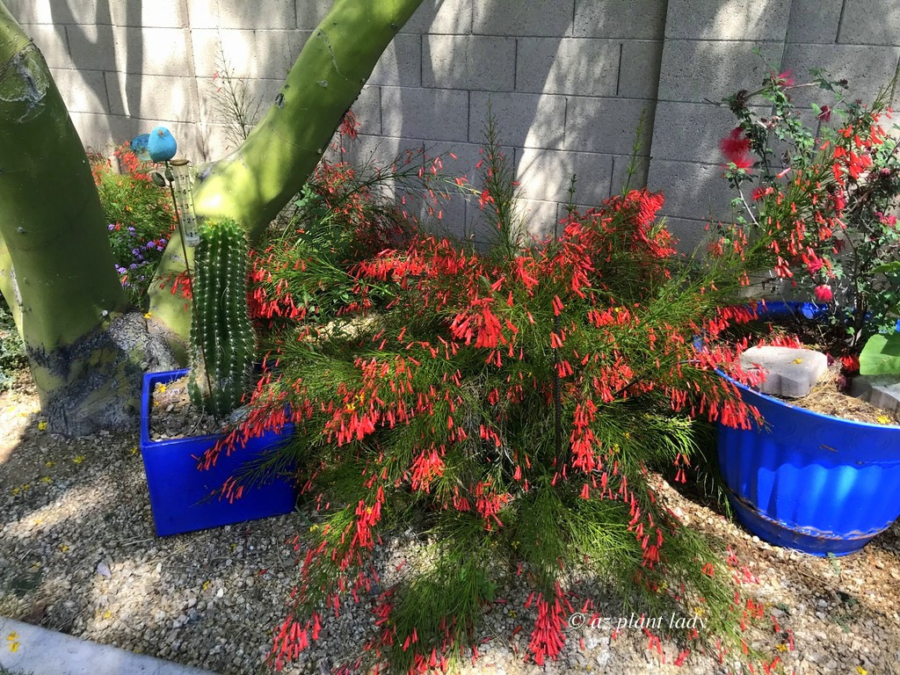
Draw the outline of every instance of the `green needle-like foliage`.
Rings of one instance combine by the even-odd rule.
[[[246,392],[255,352],[255,339],[249,316],[247,301],[248,246],[244,230],[233,220],[207,221],[200,230],[201,240],[195,253],[196,269],[194,284],[194,310],[190,338],[191,373],[189,387],[192,402],[218,416],[225,416],[239,406]]]

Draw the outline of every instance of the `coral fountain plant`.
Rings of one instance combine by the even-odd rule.
[[[518,579],[533,590],[521,606],[527,658],[539,664],[558,657],[566,642],[566,619],[576,611],[593,612],[590,598],[573,596],[572,576],[586,575],[612,584],[651,617],[669,610],[690,617],[702,612],[707,628],[736,635],[750,606],[730,586],[728,565],[666,507],[655,490],[654,470],[685,480],[697,451],[691,415],[747,427],[756,414],[715,371],[735,355],[719,345],[697,353],[692,340],[699,333],[715,336],[733,322],[752,318],[752,309],[732,306],[746,280],[740,255],[723,255],[701,269],[685,265],[657,214],[664,198],[645,190],[626,191],[583,213],[571,208],[556,239],[528,242],[519,227],[510,172],[493,133],[481,162],[485,188],[480,199],[496,245],[480,253],[453,240],[421,234],[409,244],[381,251],[354,267],[360,301],[326,328],[302,321],[289,332],[279,332],[268,345],[280,367],[259,383],[244,430],[256,434],[283,422],[287,402],[296,429],[293,443],[254,467],[262,475],[296,465],[304,496],[315,509],[313,528],[295,541],[299,573],[285,621],[276,630],[271,662],[280,669],[318,637],[327,614],[340,612],[342,601],[376,593],[374,631],[364,659],[391,666],[393,672],[421,672],[445,666],[475,640],[477,625],[501,584]],[[427,554],[402,583],[385,587],[372,558],[383,534],[410,527],[422,533]],[[390,301],[371,312],[363,299],[374,283]],[[680,664],[703,636],[694,630],[684,630]]]

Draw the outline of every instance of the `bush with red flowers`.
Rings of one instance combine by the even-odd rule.
[[[897,140],[887,132],[895,125],[883,94],[870,105],[844,99],[845,82],[832,82],[816,71],[813,82],[797,85],[788,74],[768,76],[759,91],[739,93],[725,100],[739,124],[720,144],[728,166],[725,176],[739,196],[733,202],[738,214],[736,225],[721,227],[711,249],[716,253],[764,238],[771,257],[774,276],[819,303],[828,304],[839,345],[830,345],[837,353],[858,354],[868,336],[895,329],[900,305],[900,240],[895,213],[900,197],[900,163]],[[794,104],[793,94],[811,87],[830,99],[827,105],[812,105],[813,120]],[[771,104],[766,116],[750,105],[761,100]]]
[[[671,471],[682,482],[697,450],[691,417],[745,427],[757,416],[715,370],[725,366],[738,379],[748,379],[732,365],[734,354],[721,345],[698,353],[693,340],[699,334],[716,336],[732,324],[753,318],[752,310],[734,304],[746,279],[742,255],[722,255],[703,267],[686,265],[658,215],[663,195],[634,189],[582,213],[571,208],[557,239],[522,244],[510,172],[492,132],[483,159],[485,217],[497,235],[493,248],[483,254],[452,240],[423,234],[361,260],[352,270],[358,302],[349,303],[328,324],[300,321],[277,332],[269,342],[278,370],[265,374],[253,398],[250,415],[233,438],[294,422],[294,442],[227,486],[227,491],[295,466],[303,493],[320,519],[308,535],[297,539],[298,577],[285,622],[277,629],[271,659],[278,669],[305,649],[346,595],[355,598],[381,584],[370,562],[381,535],[401,526],[418,528],[432,543],[430,561],[402,584],[381,590],[375,611],[376,632],[366,650],[370,663],[389,664],[395,672],[420,672],[443,667],[474,639],[474,629],[503,576],[520,575],[535,588],[524,608],[536,608],[526,657],[539,664],[557,657],[565,642],[565,620],[574,610],[566,590],[570,573],[580,571],[617,585],[625,597],[640,594],[642,611],[703,612],[707,628],[720,635],[735,631],[746,609],[729,583],[727,567],[701,537],[685,528],[655,495],[649,471]],[[681,662],[702,634],[685,630]],[[383,289],[380,308],[365,301],[373,285]]]

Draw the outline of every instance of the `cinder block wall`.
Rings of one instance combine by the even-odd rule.
[[[363,124],[356,156],[385,158],[406,147],[427,147],[433,152],[452,150],[459,157],[448,169],[472,174],[489,102],[521,181],[532,232],[550,232],[567,202],[570,174],[578,174],[576,203],[596,204],[621,187],[642,112],[646,119],[636,181],[666,192],[669,221],[688,249],[700,241],[706,217],[727,217],[728,204],[717,143],[734,126],[730,113],[712,103],[739,89],[757,87],[766,70],[766,61],[803,79],[811,67],[823,67],[850,81],[854,94],[869,99],[896,74],[900,60],[900,3],[895,0],[427,0],[384,55],[354,108]],[[232,71],[266,107],[273,100],[288,69],[331,2],[323,0],[3,0],[44,53],[86,145],[104,150],[162,122],[173,129],[187,155],[197,161],[221,156],[234,145],[216,105],[220,51]],[[477,220],[477,205],[459,199],[446,210],[445,220],[456,230]],[[812,100],[805,92],[799,99],[805,106]]]

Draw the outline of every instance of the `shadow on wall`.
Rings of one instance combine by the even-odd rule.
[[[210,159],[209,128],[221,122],[213,119],[208,103],[216,88],[213,78],[219,42],[234,65],[252,63],[260,78],[261,90],[268,94],[266,75],[279,85],[286,71],[281,53],[297,55],[306,33],[297,30],[292,5],[288,24],[281,15],[284,3],[268,3],[249,12],[247,4],[236,0],[159,0],[123,3],[118,0],[95,0],[88,15],[75,0],[12,0],[13,10],[23,23],[47,23],[67,48],[72,70],[54,69],[54,77],[64,85],[64,99],[90,99],[90,103],[70,105],[70,111],[88,144],[110,138],[119,144],[161,123],[171,128],[187,154],[195,161]],[[283,42],[280,49],[257,48],[257,28],[285,28],[269,32]],[[188,28],[188,16],[192,19],[194,30]]]

